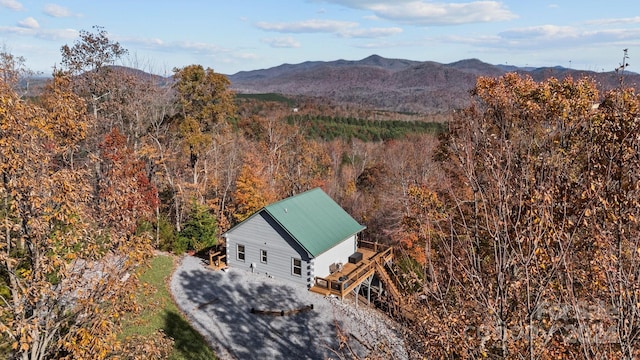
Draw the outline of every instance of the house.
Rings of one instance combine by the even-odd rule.
[[[357,236],[365,227],[356,221],[320,188],[316,188],[264,207],[222,235],[226,240],[226,260],[229,267],[241,268],[258,273],[264,273],[277,278],[288,280],[311,287],[314,283],[315,277],[325,277],[349,261],[349,257],[356,252]]]

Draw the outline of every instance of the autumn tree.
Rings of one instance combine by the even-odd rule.
[[[407,193],[408,202],[406,211],[401,222],[401,230],[398,240],[402,248],[408,252],[409,259],[414,261],[421,266],[417,275],[426,274],[431,283],[436,282],[438,276],[436,267],[439,262],[432,258],[437,255],[434,250],[439,246],[432,244],[440,241],[447,235],[440,232],[441,228],[435,225],[438,221],[442,221],[446,219],[446,215],[444,209],[444,205],[436,193],[428,188],[424,185],[413,184],[408,186]],[[417,279],[423,278],[423,276],[418,276]]]
[[[102,140],[114,138],[116,128],[118,141],[124,139],[125,143],[119,144],[125,148],[132,163],[139,167],[139,171],[154,188],[177,188],[176,184],[181,175],[174,170],[179,167],[173,153],[179,149],[170,120],[176,109],[173,91],[167,79],[134,68],[117,65],[128,52],[119,43],[109,39],[108,34],[102,27],[94,27],[93,32],[81,31],[79,39],[72,46],[66,45],[61,48],[63,70],[71,75],[74,92],[86,101],[95,119],[90,128],[91,133],[79,153],[85,155],[81,160],[86,163],[91,163],[91,157],[105,154]],[[155,204],[156,244],[160,242],[160,233],[158,223],[163,219],[160,204]],[[101,166],[108,170],[107,162],[100,163],[96,170],[96,181],[103,181]],[[182,211],[182,205],[176,208]]]
[[[11,87],[15,91],[20,94],[21,90],[25,91],[22,95],[26,94],[29,90],[30,77],[36,74],[25,66],[26,59],[21,56],[15,56],[4,46],[0,51],[0,80]],[[19,84],[22,80],[25,84],[23,85]],[[25,89],[18,89],[22,87]]]
[[[245,136],[255,144],[263,155],[264,169],[264,175],[270,188],[281,197],[289,196],[319,185],[330,175],[330,159],[321,145],[317,142],[306,138],[298,126],[287,123],[285,119],[288,113],[284,109],[276,108],[271,110],[266,114],[254,115],[240,121]]]
[[[0,250],[0,270],[2,286],[0,293],[0,332],[11,345],[13,359],[40,359],[61,357],[102,359],[118,353],[119,343],[113,335],[122,312],[134,310],[130,295],[135,288],[135,267],[150,254],[149,240],[132,234],[133,217],[143,216],[141,207],[128,203],[133,200],[126,193],[114,194],[100,201],[107,205],[102,209],[115,211],[113,222],[100,221],[94,210],[95,200],[105,193],[92,191],[91,171],[73,162],[72,156],[85,138],[89,125],[85,102],[72,92],[69,78],[58,72],[43,94],[40,107],[24,101],[4,82],[0,83],[0,172],[2,176],[0,183],[0,228],[3,240]],[[130,176],[121,181],[130,182]]]
[[[229,90],[230,82],[224,75],[216,73],[210,68],[205,69],[200,65],[192,65],[179,69],[174,69],[174,76],[176,80],[174,87],[178,97],[177,101],[180,113],[179,130],[189,157],[189,164],[193,171],[193,183],[197,184],[199,171],[197,164],[201,156],[205,153],[212,141],[212,136],[228,117],[234,113],[235,109],[233,102],[233,93]]]
[[[589,279],[591,254],[587,251],[582,224],[590,200],[582,193],[589,185],[584,176],[587,166],[585,146],[590,141],[583,131],[594,118],[593,104],[598,102],[598,93],[593,83],[587,80],[550,80],[540,83],[512,73],[498,79],[480,78],[474,90],[475,103],[450,125],[450,132],[439,155],[448,169],[453,184],[443,196],[449,210],[448,220],[438,223],[442,233],[450,235],[439,246],[425,251],[442,254],[441,269],[449,269],[441,274],[437,283],[425,284],[425,291],[435,304],[442,317],[463,321],[468,331],[458,332],[450,328],[443,328],[443,337],[435,337],[449,346],[449,351],[469,357],[488,356],[502,358],[524,357],[532,359],[557,357],[573,350],[559,330],[570,319],[555,317],[549,310],[549,304],[572,306],[567,299],[567,273],[571,274],[573,280],[584,284]]]
[[[217,209],[216,217],[219,223],[220,229],[228,230],[231,225],[233,217],[233,206],[228,206],[232,200],[238,174],[244,166],[243,162],[243,158],[247,153],[251,151],[253,144],[247,142],[242,135],[236,132],[221,133],[214,139],[214,143],[219,144],[216,148],[217,153],[213,157],[213,170],[211,175],[209,197],[207,201],[210,207]]]
[[[245,156],[245,160],[237,177],[233,194],[233,203],[235,208],[233,215],[236,222],[241,222],[260,209],[273,201],[275,197],[268,187],[268,182],[265,176],[264,166],[259,159],[253,154],[250,153]]]
[[[109,235],[114,240],[122,237],[124,241],[130,241],[128,237],[133,235],[140,222],[151,218],[158,204],[158,196],[156,187],[147,179],[145,165],[142,161],[135,159],[135,153],[127,144],[126,139],[116,127],[104,139],[100,144],[100,156],[97,160],[96,168],[97,170],[95,186],[96,200],[96,210],[101,227],[115,230],[119,233]],[[118,223],[117,229],[111,225]]]
[[[277,176],[279,183],[280,193],[287,196],[294,195],[305,191],[312,188],[322,186],[328,177],[330,177],[333,170],[330,166],[331,165],[330,158],[321,143],[317,141],[305,139],[299,134],[292,143],[287,147],[284,159],[283,167]]]
[[[585,188],[581,198],[593,199],[587,207],[584,222],[588,236],[592,237],[590,251],[595,252],[597,264],[590,280],[595,283],[596,300],[600,300],[607,304],[613,323],[611,328],[616,330],[605,335],[619,343],[620,351],[616,356],[626,359],[635,359],[640,353],[640,287],[638,280],[640,276],[640,130],[640,96],[632,89],[620,89],[607,93],[586,133],[590,138],[588,149],[588,171],[589,186]],[[593,330],[586,335],[595,335]]]
[[[2,271],[5,289],[0,310],[2,314],[1,330],[12,344],[16,358],[39,359],[50,356],[63,336],[62,332],[70,319],[63,304],[65,292],[67,297],[73,295],[73,285],[66,280],[67,264],[69,250],[84,242],[83,232],[87,226],[78,215],[86,213],[86,199],[88,191],[83,171],[70,168],[57,163],[56,156],[64,156],[85,136],[87,123],[84,113],[84,102],[68,92],[66,79],[55,78],[49,94],[44,100],[49,109],[37,107],[20,100],[5,82],[0,84],[2,102],[0,120],[1,125],[0,148],[2,180],[0,191],[2,195],[2,231],[4,240],[1,253]]]
[[[113,69],[109,67],[129,52],[118,43],[109,39],[107,31],[102,27],[94,26],[95,33],[84,30],[80,30],[80,38],[73,46],[65,45],[61,47],[62,63],[63,69],[75,77],[73,83],[76,92],[89,103],[94,118],[98,119],[98,113],[106,109],[102,105],[111,94],[111,89],[115,82]]]
[[[277,187],[278,180],[282,178],[283,167],[287,151],[295,141],[295,138],[299,136],[299,132],[297,128],[284,123],[283,121],[282,112],[278,112],[272,116],[262,117],[255,117],[251,119],[252,127],[256,129],[252,134],[257,142],[262,145],[263,150],[267,158],[267,177],[270,184],[273,188]]]

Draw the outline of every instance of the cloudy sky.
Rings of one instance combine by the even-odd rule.
[[[79,30],[93,31],[92,26],[102,26],[112,39],[130,51],[123,64],[162,74],[170,73],[174,67],[199,64],[225,74],[311,60],[327,61],[341,59],[358,60],[373,54],[391,58],[448,63],[463,59],[476,58],[489,63],[523,66],[562,66],[595,71],[611,71],[622,62],[623,49],[628,48],[630,71],[640,72],[640,2],[633,0],[604,1],[542,0],[477,1],[471,0],[219,0],[116,0],[102,1],[58,0],[46,1],[24,0],[0,0],[0,46],[14,55],[25,57],[28,68],[50,74],[53,66],[60,63],[60,46],[77,42]]]

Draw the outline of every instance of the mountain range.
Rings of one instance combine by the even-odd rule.
[[[586,77],[592,78],[603,92],[620,86],[621,74],[615,71],[603,72],[576,70],[558,66],[535,68],[488,64],[477,59],[468,59],[446,64],[430,61],[418,61],[385,58],[374,54],[361,60],[309,61],[298,64],[286,64],[266,69],[240,72],[227,76],[231,82],[231,88],[238,93],[275,93],[293,96],[307,96],[325,99],[335,104],[350,105],[373,109],[427,114],[444,113],[467,106],[470,100],[469,92],[474,86],[479,76],[499,77],[510,71],[528,75],[538,82],[553,77],[560,79],[570,76],[575,79]],[[634,86],[640,82],[640,75],[625,70],[624,77],[624,86]]]

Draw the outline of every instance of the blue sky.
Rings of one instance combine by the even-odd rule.
[[[476,58],[489,63],[523,66],[562,66],[595,71],[611,71],[622,62],[623,49],[628,48],[630,71],[640,72],[640,3],[636,0],[601,1],[523,0],[496,1],[362,0],[177,0],[112,0],[108,1],[70,0],[37,1],[33,0],[0,0],[0,45],[15,56],[24,56],[30,69],[50,74],[53,66],[60,63],[60,47],[65,44],[72,45],[78,38],[78,30],[91,30],[94,25],[103,27],[112,39],[130,51],[123,64],[166,75],[175,67],[199,64],[225,74],[309,61],[358,60],[373,54],[391,58],[448,63],[463,59]]]

